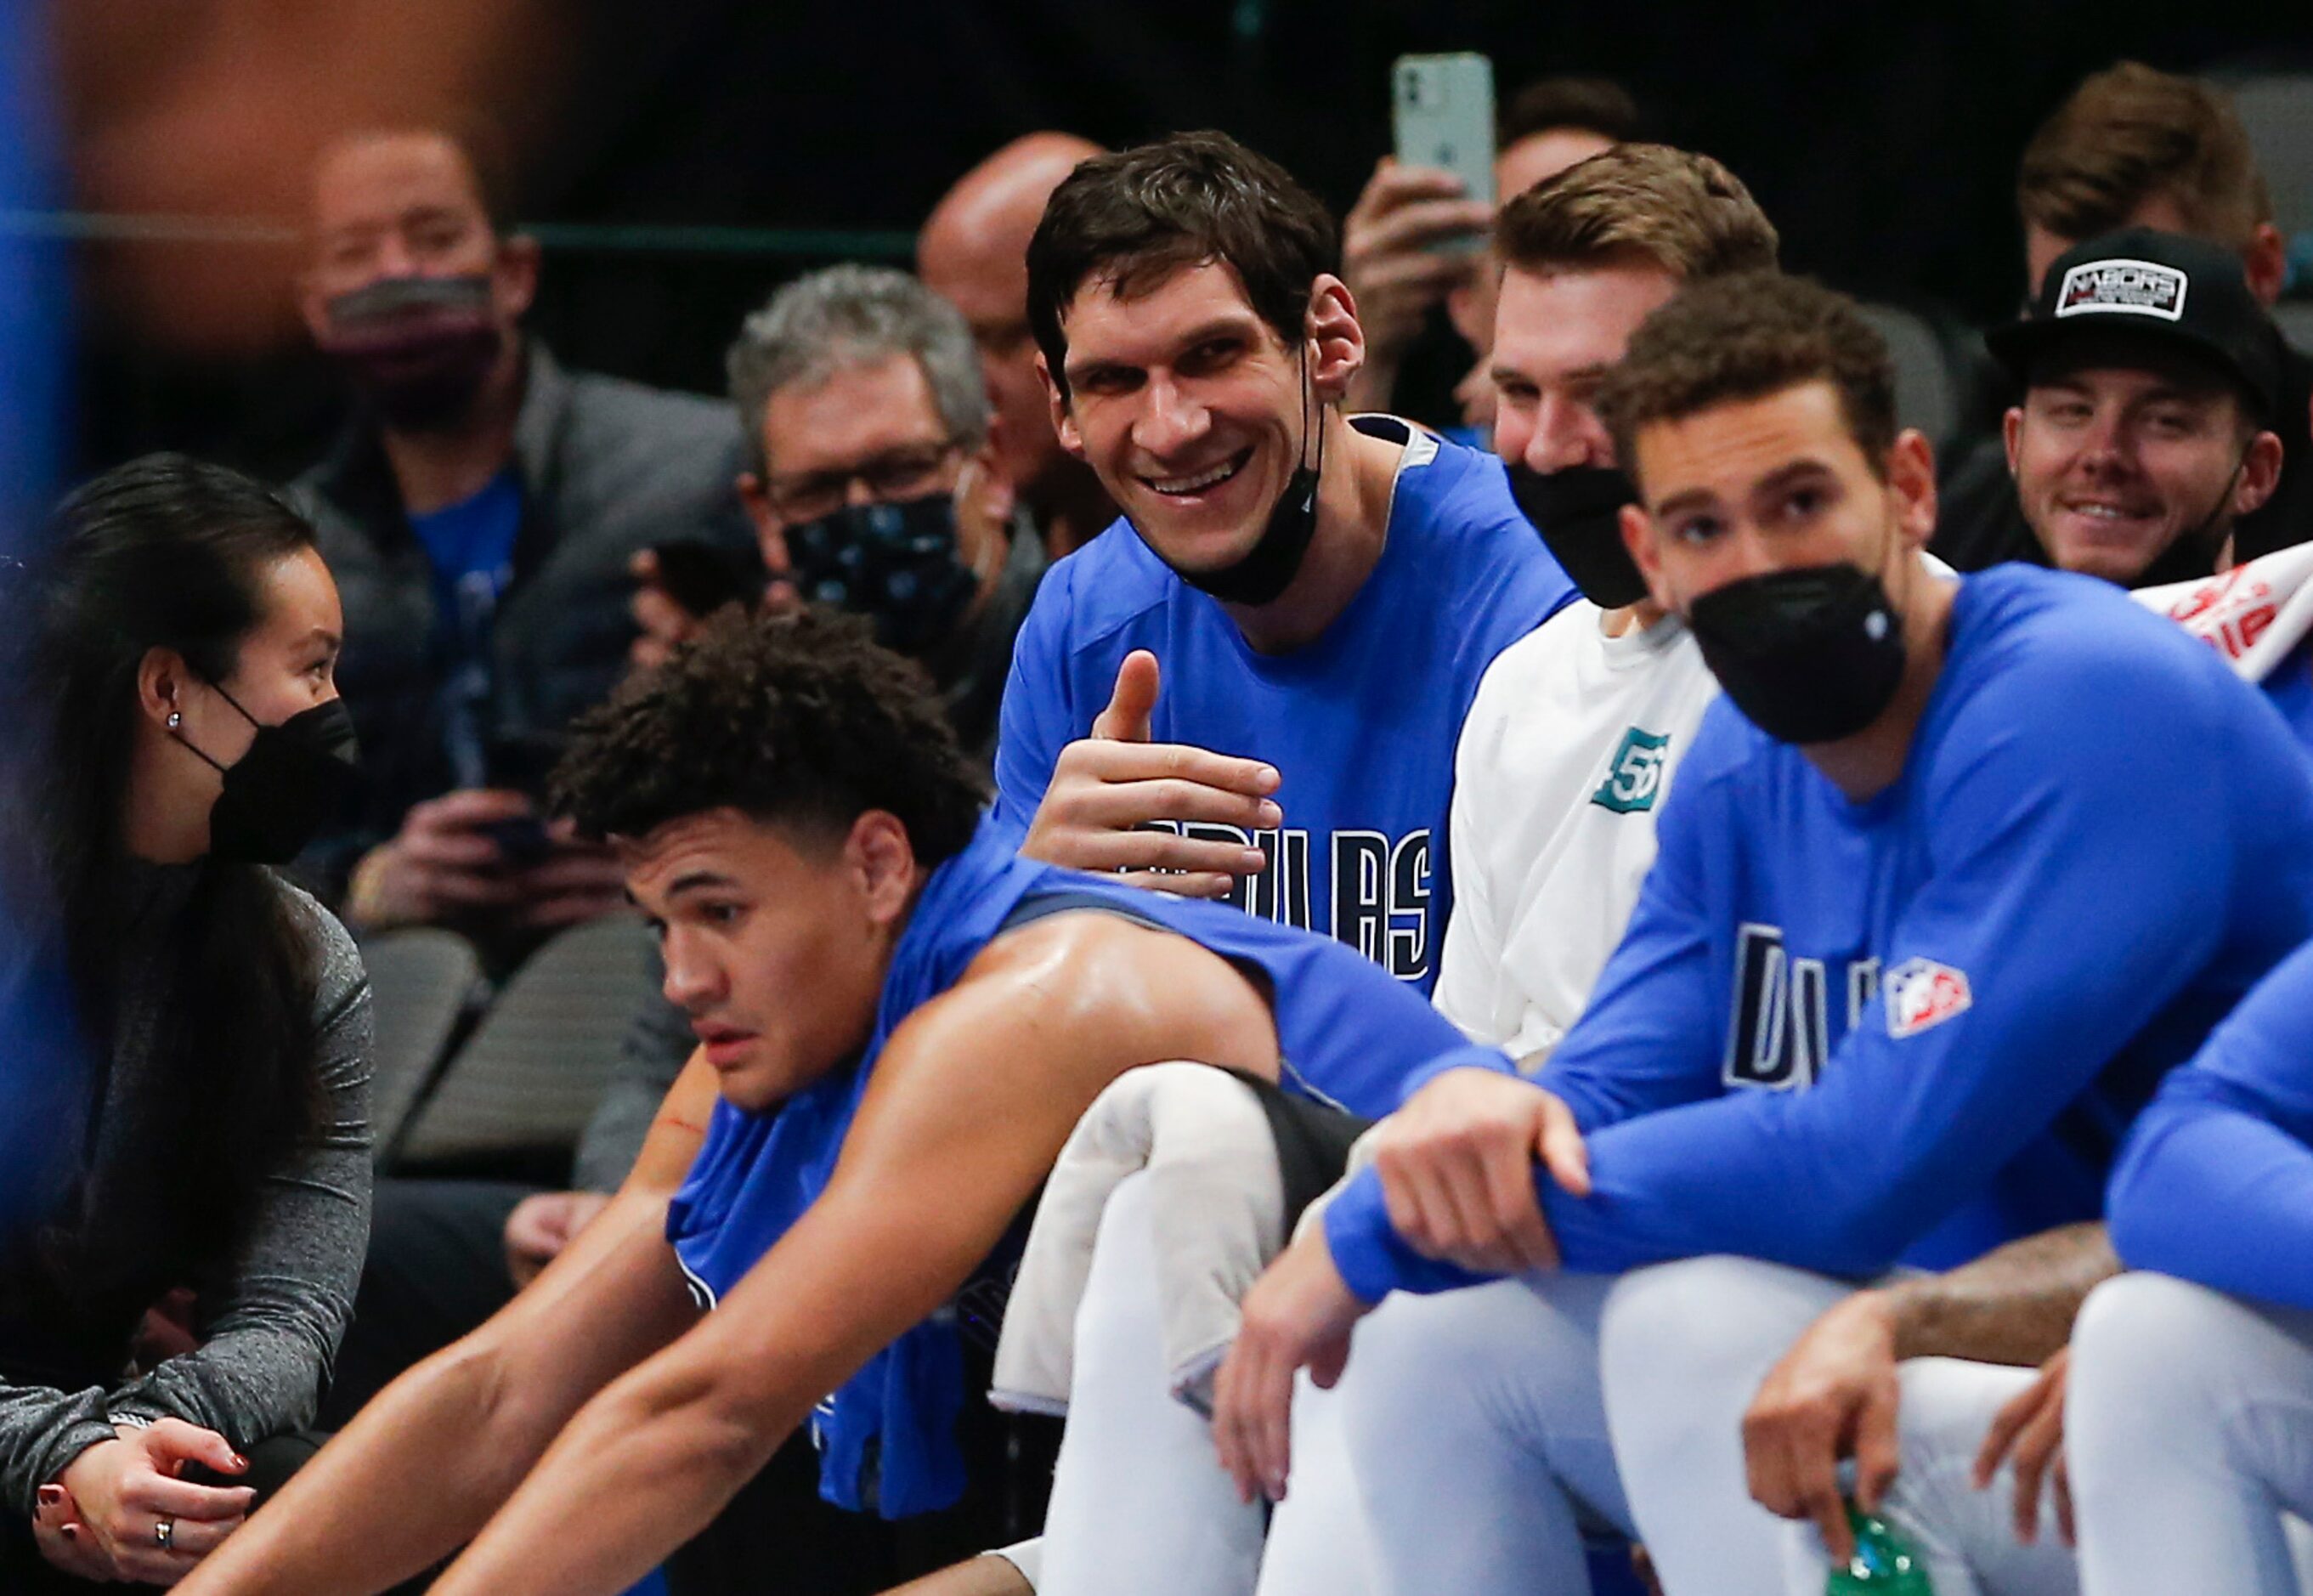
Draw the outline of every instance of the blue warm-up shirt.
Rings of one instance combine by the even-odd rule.
[[[2274,666],[2262,684],[2274,706],[2307,748],[2313,749],[2313,641],[2299,647]]]
[[[2110,1186],[2107,1213],[2115,1249],[2131,1268],[2155,1270],[2236,1294],[2302,1309],[2313,1309],[2313,945],[2285,959],[2214,1033],[2189,1066],[2173,1072],[2133,1130]]]
[[[870,1037],[857,1064],[836,1070],[766,1114],[717,1102],[701,1150],[670,1207],[667,1235],[701,1302],[711,1308],[769,1251],[823,1191],[884,1045],[907,1017],[952,987],[988,942],[1030,911],[1091,908],[1117,913],[1191,939],[1245,972],[1269,998],[1280,1045],[1286,1089],[1373,1117],[1394,1108],[1408,1079],[1438,1055],[1466,1051],[1460,1033],[1415,992],[1340,944],[1204,902],[1183,900],[1016,857],[1015,836],[992,822],[928,877],[888,967]],[[813,1428],[822,1451],[822,1495],[837,1505],[894,1518],[953,1504],[965,1484],[953,1427],[966,1395],[954,1314],[945,1309],[892,1342],[820,1406]]]
[[[1259,917],[1333,935],[1426,993],[1432,984],[1451,894],[1444,846],[1457,736],[1482,673],[1497,654],[1568,602],[1574,590],[1510,498],[1502,463],[1385,417],[1359,417],[1353,424],[1370,433],[1405,439],[1383,553],[1362,588],[1319,638],[1285,655],[1257,654],[1216,601],[1183,582],[1122,520],[1049,572],[1015,645],[996,760],[999,818],[1025,835],[1067,743],[1084,737],[1112,696],[1119,665],[1132,649],[1150,649],[1161,666],[1152,736],[1266,762],[1280,772],[1281,829],[1249,833],[1234,827],[1190,824],[1191,833],[1259,846],[1270,866],[1238,883],[1232,902]]]
[[[1575,1200],[1543,1176],[1536,1186],[1569,1268],[1604,1271],[1725,1252],[1856,1277],[1903,1260],[1948,1265],[2012,1236],[2097,1215],[2112,1151],[2166,1069],[2190,1055],[2242,995],[2313,930],[2313,776],[2273,708],[2204,647],[2105,583],[2007,565],[1963,580],[1953,602],[1945,663],[1896,784],[1866,803],[1851,803],[1795,749],[1767,739],[1724,700],[1710,710],[1659,819],[1659,859],[1587,1009],[1538,1079],[1570,1104],[1585,1131],[1596,1193]],[[1390,1230],[1369,1171],[1328,1212],[1332,1248],[1350,1286],[1370,1299],[1394,1286],[1436,1290],[1473,1277],[1416,1257]]]

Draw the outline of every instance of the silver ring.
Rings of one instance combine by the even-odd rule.
[[[172,1549],[174,1519],[164,1517],[158,1520],[154,1528],[154,1536],[156,1546],[163,1550]]]

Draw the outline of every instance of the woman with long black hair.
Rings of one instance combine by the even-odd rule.
[[[338,595],[307,523],[272,493],[232,471],[163,454],[108,472],[64,501],[46,551],[5,578],[6,823],[0,833],[0,896],[13,932],[70,996],[71,1055],[48,1027],[0,1034],[0,1067],[40,1069],[55,1112],[32,1145],[43,1158],[38,1203],[0,1216],[0,1587],[13,1592],[113,1580],[173,1584],[246,1516],[271,1457],[312,1417],[321,1380],[346,1323],[365,1246],[369,1194],[369,990],[353,944],[324,910],[275,874],[346,796],[354,742],[331,676],[342,627]]]

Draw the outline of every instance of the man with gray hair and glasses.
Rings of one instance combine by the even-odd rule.
[[[847,263],[788,282],[745,322],[727,357],[730,388],[748,443],[749,468],[737,481],[770,577],[765,604],[822,603],[869,616],[882,642],[919,659],[932,674],[966,750],[987,757],[1015,636],[1040,579],[1045,559],[1010,482],[995,468],[988,395],[972,333],[960,313],[910,276],[892,269]],[[699,620],[655,553],[638,560],[638,661],[654,661],[696,628]]]

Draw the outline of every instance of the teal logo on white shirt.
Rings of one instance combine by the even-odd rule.
[[[1633,725],[1628,729],[1609,764],[1605,779],[1591,798],[1592,802],[1621,815],[1651,810],[1660,791],[1669,736],[1649,733]]]

